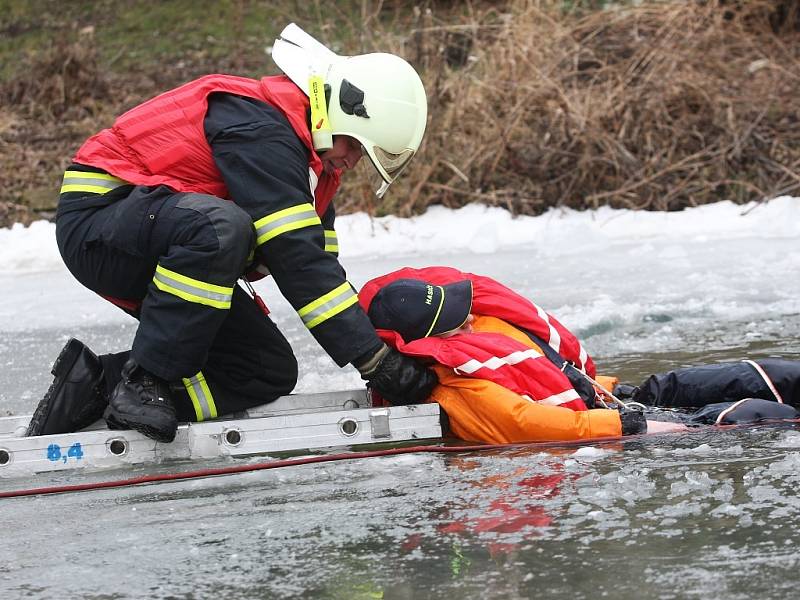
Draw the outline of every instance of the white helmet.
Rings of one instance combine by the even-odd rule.
[[[327,117],[330,124],[330,136],[314,136],[315,148],[321,151],[329,149],[331,135],[347,135],[359,141],[384,183],[376,193],[380,197],[414,156],[422,140],[427,120],[427,102],[423,85],[419,76],[411,65],[395,54],[377,53],[345,57],[334,53],[294,24],[289,24],[271,49],[273,60],[286,75],[308,95],[312,96],[312,113],[314,88],[309,83],[312,78],[322,78],[327,99]]]

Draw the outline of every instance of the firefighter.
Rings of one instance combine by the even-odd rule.
[[[347,57],[336,55],[292,23],[273,46],[273,58],[284,75],[257,80],[225,75],[208,75],[138,105],[82,144],[64,175],[56,220],[56,238],[65,264],[78,281],[140,320],[130,351],[98,356],[78,340],[69,340],[53,366],[54,381],[33,415],[28,436],[79,430],[103,416],[111,428],[133,428],[162,443],[174,439],[178,420],[202,421],[267,402],[292,391],[299,369],[289,344],[259,304],[236,283],[243,276],[252,281],[269,273],[315,339],[340,367],[353,364],[369,386],[398,401],[416,402],[426,397],[436,382],[434,373],[385,345],[365,315],[339,261],[332,200],[341,174],[352,169],[365,154],[382,180],[381,196],[418,151],[426,125],[427,105],[423,84],[412,66],[395,55],[379,53]]]
[[[579,340],[554,317],[535,304],[492,279],[446,267],[429,267],[420,269],[405,268],[371,280],[360,290],[360,302],[386,343],[405,354],[432,363],[441,384],[434,388],[429,399],[439,404],[448,417],[451,434],[465,440],[495,443],[572,440],[686,430],[684,423],[663,421],[658,413],[602,408],[597,398],[614,386],[614,396],[652,406],[701,409],[676,418],[688,424],[733,424],[773,419],[797,419],[800,415],[793,405],[800,405],[800,362],[775,359],[695,367],[652,376],[638,387],[616,385],[616,378],[596,376],[594,363]],[[613,403],[610,394],[602,402]]]

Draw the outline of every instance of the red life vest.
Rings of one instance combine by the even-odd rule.
[[[460,374],[492,381],[530,399],[547,404],[564,406],[577,410],[586,410],[585,404],[563,373],[546,357],[522,343],[502,334],[486,333],[461,334],[446,338],[434,337],[423,338],[406,343],[396,331],[377,329],[378,333],[385,342],[405,354],[432,359],[441,364],[454,369]],[[536,334],[569,361],[592,377],[596,375],[594,363],[576,337],[552,316],[530,301],[490,278],[463,272],[447,267],[429,267],[421,269],[405,268],[369,281],[359,293],[360,305],[367,312],[374,296],[381,288],[398,279],[408,278],[421,280],[439,285],[470,279],[473,285],[473,313],[498,318]]]
[[[339,185],[339,172],[330,174],[323,171],[321,159],[314,150],[307,120],[309,101],[303,92],[285,76],[268,77],[258,80],[226,75],[208,75],[155,97],[121,115],[110,128],[101,131],[87,140],[75,155],[74,161],[81,164],[101,168],[125,181],[139,185],[166,185],[180,192],[193,192],[209,194],[230,200],[227,188],[215,164],[205,136],[203,123],[208,107],[208,95],[215,92],[226,92],[257,99],[270,104],[284,114],[298,137],[309,150],[309,168],[318,182],[314,191],[316,213],[323,215]]]

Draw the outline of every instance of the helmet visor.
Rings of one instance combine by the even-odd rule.
[[[389,186],[403,170],[415,155],[415,150],[407,149],[398,154],[388,152],[377,146],[372,146],[370,151],[366,152],[376,170],[380,175],[383,181],[376,193],[377,197],[382,197]]]
[[[375,145],[373,149],[376,158],[392,182],[413,157],[415,153],[413,150],[407,149],[399,154],[390,153]]]

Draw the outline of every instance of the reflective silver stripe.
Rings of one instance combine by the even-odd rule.
[[[314,208],[311,204],[305,203],[275,212],[260,219],[254,223],[257,237],[256,245],[259,246],[279,235],[290,231],[306,227],[321,225],[321,221]]]
[[[130,184],[114,176],[100,173],[73,171],[67,170],[64,175],[61,188],[60,193],[75,192],[85,192],[103,194],[122,186]]]
[[[472,374],[482,368],[486,368],[491,370],[495,370],[506,365],[514,365],[529,359],[535,359],[544,355],[536,349],[529,349],[524,351],[516,351],[504,357],[493,357],[483,362],[472,359],[459,366],[454,369],[457,374]]]
[[[763,369],[763,368],[754,361],[747,359],[746,358],[743,362],[747,363],[755,369],[761,377],[774,396],[777,402],[782,404],[785,402],[774,384],[771,379]]]
[[[550,323],[549,316],[542,308],[535,304],[534,305],[539,317],[548,325],[550,333],[548,343],[556,352],[560,352],[561,337],[555,327]]]
[[[172,294],[190,302],[198,303],[220,309],[230,309],[233,292],[233,287],[225,287],[207,283],[187,277],[158,265],[153,280],[157,288],[165,292]]]
[[[575,390],[568,390],[557,394],[555,394],[537,401],[539,404],[555,406],[582,399]]]
[[[338,242],[338,238],[337,234],[335,230],[328,230],[324,230],[325,241],[325,245],[324,247],[325,251],[333,253],[338,254],[339,249]]]
[[[347,281],[330,292],[324,295],[300,309],[298,313],[308,329],[310,329],[343,311],[350,306],[358,302],[358,296]]]
[[[717,425],[721,424],[724,418],[731,412],[739,406],[744,403],[752,399],[753,398],[746,398],[738,401],[733,404],[729,407],[722,411],[721,411],[716,420],[715,423]]]
[[[63,185],[79,184],[86,185],[91,185],[105,188],[109,190],[114,189],[121,186],[126,185],[124,182],[115,182],[107,180],[91,178],[83,178],[65,177],[63,181]]]
[[[198,374],[191,378],[185,378],[182,380],[192,402],[195,412],[198,421],[217,418],[217,411],[213,397],[202,372],[198,372]]]

